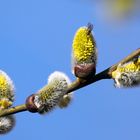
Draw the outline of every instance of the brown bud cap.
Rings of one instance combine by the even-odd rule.
[[[95,64],[88,63],[90,64],[77,64],[74,68],[74,73],[76,77],[83,79],[87,79],[91,78],[95,75],[96,71],[96,69]]]
[[[26,106],[28,111],[34,113],[38,112],[38,110],[35,104],[34,103],[35,94],[33,94],[29,96],[26,100]]]
[[[90,34],[93,29],[93,24],[89,23],[87,25],[88,30],[88,34]]]

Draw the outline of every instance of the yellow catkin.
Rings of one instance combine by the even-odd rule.
[[[4,97],[5,95],[6,97],[7,91],[7,89],[8,85],[7,80],[4,75],[0,75],[0,90]]]
[[[92,63],[96,61],[96,44],[94,38],[90,29],[91,28],[86,27],[83,27],[79,28],[75,35],[73,42],[73,56],[74,62],[75,60],[77,64],[90,63]]]
[[[116,77],[118,73],[129,72],[140,72],[140,58],[135,62],[136,61],[131,61],[123,65],[119,65],[115,71],[113,72],[112,73],[112,78],[115,78]]]
[[[10,107],[11,106],[12,106],[14,99],[14,87],[12,82],[10,78],[6,73],[1,70],[0,71],[0,110],[6,109]],[[13,116],[3,116],[5,117],[0,117],[0,135],[5,134],[11,131],[14,126],[15,122],[15,120]]]
[[[14,88],[13,84],[11,80],[6,73],[0,70],[0,109],[4,109],[9,107],[11,106],[14,99]]]
[[[57,71],[53,73],[49,76],[48,80],[48,84],[40,90],[38,92],[35,96],[34,103],[37,108],[39,113],[43,113],[48,112],[55,108],[66,93],[66,91],[70,82],[69,78],[64,74],[64,73],[60,72]]]
[[[5,98],[4,98],[0,100],[0,109],[6,109],[12,105],[13,103],[7,99]]]
[[[137,58],[134,59],[124,64],[119,64],[117,68],[113,73],[112,71],[112,79],[113,77],[115,84],[114,82],[115,87],[120,88],[124,88],[135,87],[140,85],[140,58],[137,59]]]

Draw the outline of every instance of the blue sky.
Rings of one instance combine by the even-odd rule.
[[[102,19],[97,12],[97,7],[95,3],[89,3],[85,1],[63,0],[11,0],[6,0],[4,1],[0,1],[0,68],[9,74],[15,84],[16,90],[16,100],[14,105],[23,104],[27,96],[34,93],[47,83],[47,77],[53,72],[57,70],[61,71],[67,74],[73,82],[75,78],[71,73],[71,49],[73,37],[77,29],[81,26],[85,26],[89,22],[93,23],[94,27],[94,34],[96,39],[98,50],[98,62],[97,71],[99,72],[122,59],[140,46],[140,42],[139,38],[140,34],[140,29],[139,25],[140,21],[137,16],[120,24],[108,22]],[[140,140],[140,92],[139,88],[129,89],[118,89],[114,88],[112,80],[103,80],[74,92],[74,98],[72,103],[68,108],[63,110],[57,109],[43,117],[38,114],[33,114],[26,112],[15,114],[17,120],[15,128],[8,134],[0,137],[4,140],[10,140],[11,138],[15,140],[33,139],[50,140],[74,140],[78,139],[83,140]],[[102,9],[98,9],[103,13]]]

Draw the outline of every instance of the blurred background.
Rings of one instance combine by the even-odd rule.
[[[71,73],[71,51],[73,38],[76,31],[79,27],[84,26],[89,22],[93,23],[94,27],[93,31],[97,43],[98,51],[98,59],[97,72],[101,71],[122,59],[133,51],[140,47],[140,26],[140,0],[76,0],[78,1],[70,0],[23,0],[7,0],[3,1],[0,1],[0,68],[9,74],[15,84],[16,90],[16,100],[14,105],[23,104],[27,96],[37,91],[47,83],[47,79],[51,72],[58,70],[67,74],[73,82],[75,78]],[[17,140],[32,139],[36,140],[40,139],[45,140],[54,140],[58,139],[65,140],[73,140],[77,139],[84,140],[119,140],[140,140],[140,92],[139,88],[125,89],[116,89],[113,84],[113,80],[103,80],[74,92],[74,98],[72,104],[65,110],[57,109],[50,113],[43,116],[36,114],[32,114],[27,112],[19,113],[15,115],[17,121],[14,129],[8,134],[0,137],[4,140],[8,140],[12,139]]]

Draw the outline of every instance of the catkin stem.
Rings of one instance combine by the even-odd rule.
[[[97,74],[92,78],[88,80],[85,80],[77,78],[74,82],[72,82],[70,86],[68,88],[67,93],[69,93],[73,91],[77,90],[88,85],[96,82],[100,80],[106,79],[110,79],[111,77],[112,72],[117,69],[118,64],[123,63],[121,64],[126,63],[136,57],[140,56],[140,48],[138,49],[132,53],[122,60],[112,66]],[[14,114],[20,112],[27,111],[26,106],[24,103],[23,105],[21,105],[7,109],[3,110],[0,111],[0,117],[3,116]]]

